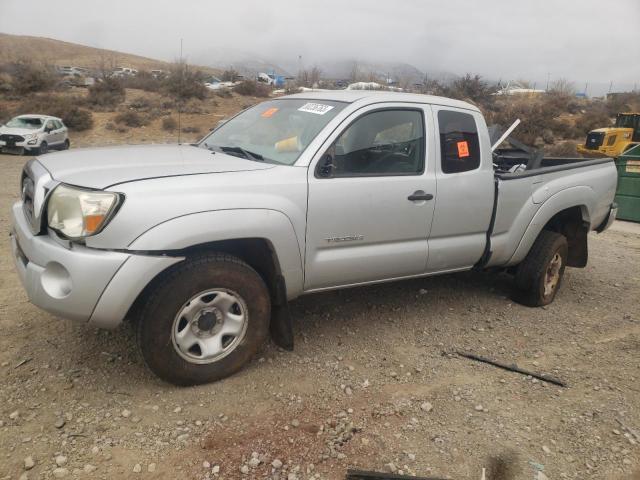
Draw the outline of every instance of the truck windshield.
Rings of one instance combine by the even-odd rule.
[[[293,165],[301,154],[326,124],[340,111],[345,107],[345,103],[325,100],[279,99],[261,103],[243,112],[217,128],[200,142],[198,146],[252,160],[264,161],[287,165]]]

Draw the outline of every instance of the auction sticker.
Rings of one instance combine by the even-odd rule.
[[[460,158],[469,157],[469,149],[467,141],[459,141],[461,142],[457,142],[458,156]]]
[[[301,111],[321,115],[325,114],[329,111],[335,107],[328,105],[316,103],[307,103],[297,110]]]

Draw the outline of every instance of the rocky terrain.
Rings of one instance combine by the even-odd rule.
[[[586,269],[568,269],[563,287],[555,302],[545,309],[528,309],[509,300],[511,279],[507,275],[473,272],[314,295],[293,302],[296,350],[287,353],[270,344],[240,373],[216,384],[180,389],[161,382],[148,372],[136,350],[132,330],[126,326],[114,332],[98,331],[51,316],[29,304],[14,272],[8,242],[10,205],[17,199],[19,174],[26,158],[2,155],[0,164],[0,264],[0,479],[96,478],[101,479],[341,479],[350,468],[459,479],[480,479],[484,467],[488,479],[629,479],[640,465],[640,309],[640,228],[622,223],[604,234],[590,236],[591,259]],[[566,388],[456,356],[454,351],[467,351],[559,378],[568,383]]]

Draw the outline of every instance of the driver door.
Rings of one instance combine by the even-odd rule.
[[[309,185],[305,264],[305,290],[318,290],[418,275],[425,272],[428,254],[428,237],[435,204],[435,174],[433,162],[427,160],[433,157],[429,110],[420,105],[392,104],[385,106],[379,104],[358,111],[345,121],[327,140],[310,166],[308,176]]]

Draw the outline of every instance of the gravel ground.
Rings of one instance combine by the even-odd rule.
[[[340,479],[349,467],[458,479],[480,479],[483,467],[491,473],[487,479],[629,479],[640,463],[640,294],[640,229],[630,224],[590,238],[591,258],[587,269],[568,269],[562,291],[548,308],[528,309],[509,300],[510,279],[503,275],[473,272],[310,296],[293,302],[297,348],[291,354],[269,344],[245,370],[223,382],[192,388],[175,388],[156,379],[144,368],[129,327],[110,332],[97,331],[53,317],[29,304],[14,272],[7,241],[0,246],[0,479],[73,478],[200,478]],[[17,197],[18,179],[25,157],[0,156],[0,233],[5,239],[9,231],[9,206]],[[567,389],[451,355],[454,350],[466,350],[564,379]]]

